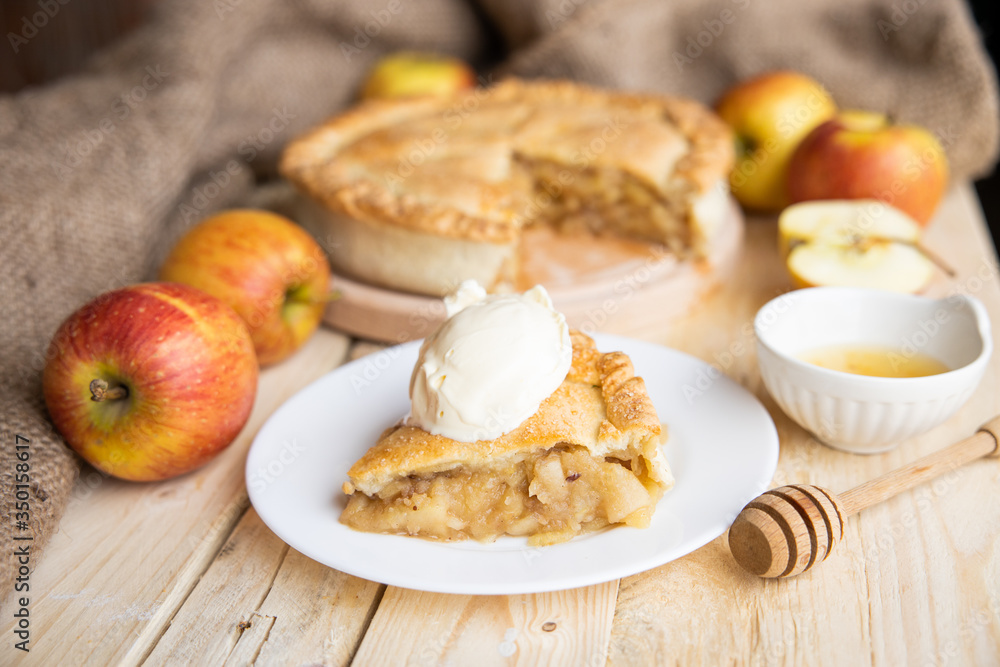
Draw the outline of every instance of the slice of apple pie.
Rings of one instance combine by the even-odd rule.
[[[635,376],[630,358],[622,352],[600,353],[589,336],[572,331],[572,363],[563,383],[522,424],[495,439],[461,442],[403,423],[385,430],[376,445],[351,467],[343,490],[351,497],[339,520],[361,531],[417,536],[430,539],[491,541],[501,536],[527,536],[531,545],[549,545],[612,525],[647,527],[660,496],[674,484],[671,472],[659,447],[665,435],[642,378]]]

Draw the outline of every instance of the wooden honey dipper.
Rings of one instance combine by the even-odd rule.
[[[843,526],[847,517],[967,463],[982,457],[1000,457],[1000,415],[986,423],[972,436],[838,495],[813,485],[789,485],[770,490],[750,502],[739,514],[729,530],[729,545],[734,558],[747,571],[765,578],[789,577],[802,573],[825,559],[843,536]]]

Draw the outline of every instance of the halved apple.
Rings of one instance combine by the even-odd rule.
[[[795,204],[785,209],[779,217],[779,248],[796,287],[827,286],[850,286],[875,288],[914,294],[924,289],[933,277],[935,265],[920,246],[921,227],[905,213],[878,200],[823,200]]]

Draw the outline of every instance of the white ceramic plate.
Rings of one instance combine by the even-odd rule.
[[[676,478],[676,486],[661,499],[649,529],[617,527],[549,547],[528,547],[524,538],[502,538],[493,544],[433,542],[409,537],[360,533],[337,522],[347,499],[340,489],[350,466],[375,442],[380,433],[408,411],[408,381],[420,344],[416,342],[390,348],[342,366],[302,390],[277,410],[258,433],[248,455],[246,472],[249,497],[263,522],[290,546],[320,563],[362,578],[413,589],[464,594],[513,594],[566,589],[598,583],[648,570],[689,553],[722,534],[745,504],[768,488],[778,459],[778,438],[772,419],[753,395],[700,360],[658,345],[610,335],[593,336],[602,351],[622,350],[630,356],[671,436],[663,449]]]

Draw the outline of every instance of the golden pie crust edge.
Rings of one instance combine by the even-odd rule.
[[[424,114],[455,108],[470,92],[451,97],[367,101],[348,110],[290,143],[283,154],[279,168],[282,175],[307,194],[335,211],[355,218],[373,219],[426,233],[475,241],[502,243],[518,239],[520,228],[513,215],[479,216],[469,214],[448,206],[438,206],[395,194],[373,180],[341,180],[324,167],[332,161],[340,150],[373,131]],[[570,81],[525,81],[513,78],[504,80],[483,93],[498,101],[522,101],[527,104],[542,104],[555,101],[614,108],[637,109],[652,106],[663,112],[690,144],[690,150],[676,165],[674,176],[689,181],[696,193],[705,193],[729,173],[734,162],[734,146],[730,128],[708,108],[693,100],[659,95],[613,91],[594,88]]]
[[[554,446],[559,442],[540,443],[533,435],[546,429],[542,421],[551,410],[544,401],[539,410],[517,428],[494,440],[466,443],[431,434],[414,426],[396,425],[386,430],[375,444],[348,471],[349,482],[344,482],[343,491],[350,496],[357,490],[372,497],[391,482],[407,474],[441,472],[460,465],[488,468],[491,461]],[[600,353],[591,337],[572,330],[573,360],[566,381],[599,386],[606,413],[595,442],[575,442],[567,444],[584,445],[595,458],[622,452],[622,441],[640,443],[637,448],[647,462],[649,477],[665,491],[673,486],[673,478],[666,460],[659,448],[663,438],[661,423],[641,377],[636,376],[630,358],[623,352]],[[556,400],[559,390],[545,401]],[[400,446],[400,435],[405,445]]]

